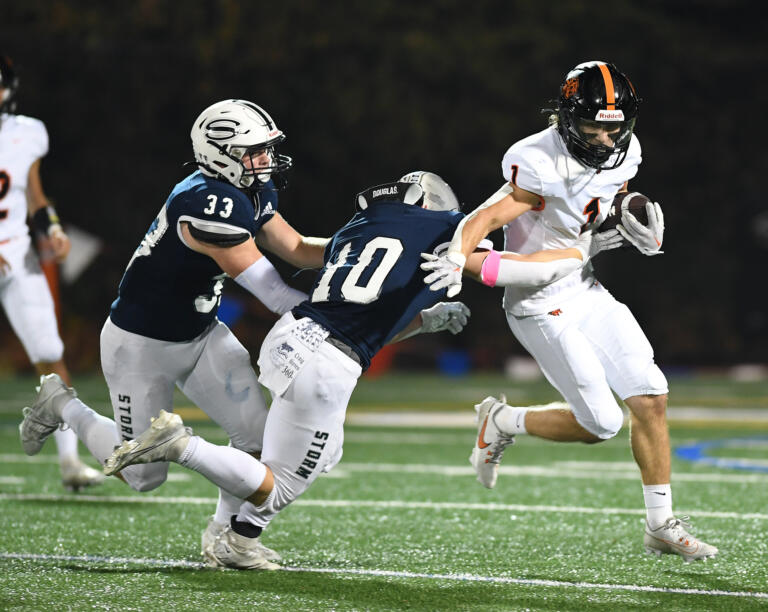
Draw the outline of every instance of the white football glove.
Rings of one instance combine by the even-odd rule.
[[[440,302],[432,307],[421,311],[422,325],[418,333],[431,333],[446,330],[450,331],[454,335],[462,331],[468,320],[471,313],[468,307],[464,304],[460,302]]]
[[[585,232],[578,238],[574,247],[581,252],[584,263],[602,251],[614,249],[622,246],[624,239],[617,229],[611,229],[600,233],[596,233],[592,230]]]
[[[430,285],[430,290],[435,291],[447,288],[446,296],[450,298],[458,294],[461,290],[463,269],[466,263],[466,258],[463,254],[456,252],[450,252],[439,257],[429,253],[421,253],[421,257],[427,261],[420,266],[422,270],[430,272],[424,279],[425,283]]]
[[[642,253],[647,256],[662,254],[661,247],[663,239],[664,227],[663,213],[659,204],[655,202],[647,202],[646,207],[649,223],[647,227],[638,221],[635,216],[627,210],[622,210],[622,223],[615,227],[626,240],[632,244]]]

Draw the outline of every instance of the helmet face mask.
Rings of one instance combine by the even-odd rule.
[[[617,168],[625,159],[638,114],[639,99],[629,79],[614,66],[603,62],[586,62],[575,67],[567,76],[561,87],[557,111],[557,126],[570,154],[585,166],[600,170]]]
[[[6,56],[0,54],[0,113],[6,113],[13,114],[16,109],[16,103],[15,96],[18,86],[18,78],[14,69],[12,61]]]
[[[276,148],[286,138],[266,111],[252,102],[232,99],[219,102],[205,109],[193,124],[191,135],[195,160],[203,173],[229,182],[239,189],[256,190],[272,178],[278,188],[285,186],[285,181],[281,174],[293,165],[290,157],[277,153]]]

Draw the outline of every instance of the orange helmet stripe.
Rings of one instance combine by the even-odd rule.
[[[604,80],[606,95],[607,110],[615,110],[615,94],[613,80],[606,64],[598,64]]]

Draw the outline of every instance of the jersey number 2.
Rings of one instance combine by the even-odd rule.
[[[363,249],[356,264],[352,266],[346,278],[341,286],[341,297],[343,301],[365,304],[375,301],[379,297],[384,282],[387,276],[393,268],[403,251],[403,246],[400,240],[393,238],[379,236],[368,242]],[[352,244],[348,242],[340,252],[336,262],[332,264],[328,264],[311,297],[311,302],[324,302],[329,300],[331,279],[341,266],[345,264],[350,251]],[[374,257],[378,250],[384,250],[384,254],[364,285],[357,284],[364,273],[371,265]]]

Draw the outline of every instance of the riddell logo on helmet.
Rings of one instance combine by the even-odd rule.
[[[596,121],[624,121],[624,114],[622,110],[599,110],[595,118]]]

